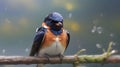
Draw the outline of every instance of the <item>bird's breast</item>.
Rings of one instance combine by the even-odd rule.
[[[50,55],[54,55],[63,54],[65,49],[62,45],[60,41],[59,42],[59,38],[54,38],[55,41],[50,44],[48,44],[50,45],[40,50],[40,54],[42,55],[46,54]]]
[[[42,44],[42,46],[39,52],[39,54],[44,55],[42,54],[54,55],[63,54],[65,50],[66,46],[66,35],[64,34],[58,35],[60,36],[55,36],[55,35],[48,31],[49,32],[45,34],[45,38]]]

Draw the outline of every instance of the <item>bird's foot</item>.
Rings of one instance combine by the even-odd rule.
[[[57,55],[51,56],[47,54],[42,55],[48,59],[48,62],[52,63],[50,58],[59,57],[60,59],[60,63],[64,62],[63,61],[64,54],[63,56],[63,54],[59,54]]]
[[[42,55],[47,58],[48,62],[50,62],[50,56],[47,54]]]
[[[60,59],[60,63],[64,62],[63,61],[63,59],[64,55],[62,54],[60,54],[58,55]]]

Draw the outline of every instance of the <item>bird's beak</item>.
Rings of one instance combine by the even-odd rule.
[[[56,23],[55,25],[59,27],[60,26],[62,26],[62,23],[60,22]]]

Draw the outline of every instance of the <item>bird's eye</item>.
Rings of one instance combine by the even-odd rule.
[[[58,21],[51,20],[53,21],[50,23],[58,23]]]
[[[58,23],[58,21],[54,21],[54,23]]]

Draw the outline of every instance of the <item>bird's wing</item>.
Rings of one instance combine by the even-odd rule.
[[[68,47],[70,40],[70,33],[67,31],[66,30],[67,36],[67,42],[66,49]]]
[[[37,55],[39,50],[42,45],[40,44],[43,42],[46,30],[46,28],[40,27],[36,33],[33,43],[30,54],[29,55],[29,56],[33,56]]]

